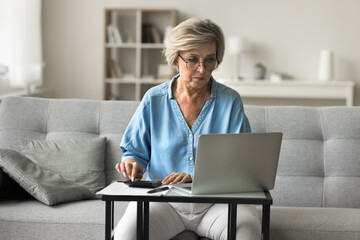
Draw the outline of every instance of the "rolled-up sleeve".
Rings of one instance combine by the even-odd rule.
[[[123,153],[122,157],[122,161],[123,161],[129,158],[135,159],[137,161],[142,165],[144,172],[149,164],[150,159],[151,149],[150,142],[149,111],[148,105],[140,104],[127,127],[121,142],[120,148]]]
[[[245,115],[243,103],[242,102],[240,96],[234,101],[231,111],[231,114],[229,122],[229,132],[238,133],[250,133],[251,129],[250,124],[246,115]]]

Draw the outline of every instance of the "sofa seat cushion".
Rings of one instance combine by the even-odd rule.
[[[35,200],[8,200],[4,201],[0,201],[0,231],[8,239],[27,239],[31,240],[40,239],[65,239],[69,240],[76,239],[103,239],[105,236],[105,202],[98,200],[91,200],[76,202],[59,204],[55,206],[50,207]],[[115,202],[115,223],[117,223],[125,211],[128,202]]]
[[[296,207],[271,207],[270,233],[271,239],[275,239],[279,240],[286,239],[290,239],[294,240],[301,239],[311,239],[313,240],[320,239],[343,240],[341,239],[354,240],[360,239],[360,209],[328,208]]]

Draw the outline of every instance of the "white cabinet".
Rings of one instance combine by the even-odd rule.
[[[355,83],[352,81],[332,81],[324,82],[316,81],[288,80],[284,80],[280,82],[273,82],[266,80],[249,80],[233,81],[225,79],[219,79],[220,82],[238,91],[243,98],[281,99],[284,99],[286,105],[287,99],[300,99],[317,101],[315,100],[344,100],[346,106],[353,106],[354,90]]]
[[[177,11],[173,9],[105,9],[104,44],[105,51],[104,74],[104,82],[105,86],[104,99],[121,100],[140,100],[146,91],[151,87],[155,85],[169,80],[173,73],[171,69],[166,64],[162,52],[164,46],[163,41],[167,32],[177,24]]]

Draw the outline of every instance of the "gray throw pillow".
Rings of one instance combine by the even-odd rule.
[[[93,197],[93,193],[86,188],[70,182],[64,179],[61,175],[45,169],[43,169],[23,155],[13,150],[7,149],[0,149],[0,168],[19,184],[23,188],[34,197],[45,204],[52,205],[59,203],[80,200],[91,198]]]
[[[65,179],[84,187],[88,188],[91,192],[95,193],[105,187],[104,159],[106,144],[106,138],[94,138],[90,139],[72,139],[50,140],[19,140],[22,153],[42,168],[49,170],[55,173],[59,173]]]

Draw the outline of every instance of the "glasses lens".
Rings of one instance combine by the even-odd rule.
[[[186,65],[188,69],[192,71],[198,69],[199,65],[199,61],[196,59],[188,59]]]
[[[199,68],[200,64],[200,63],[204,64],[204,66],[207,71],[211,71],[215,69],[217,67],[218,63],[216,59],[209,59],[203,62],[201,62],[197,59],[195,58],[190,58],[189,60],[188,58],[186,62],[184,59],[183,59],[186,63],[188,70],[193,71],[197,70]]]
[[[206,70],[211,71],[215,69],[217,65],[217,61],[214,59],[209,60],[205,61],[205,66]]]

